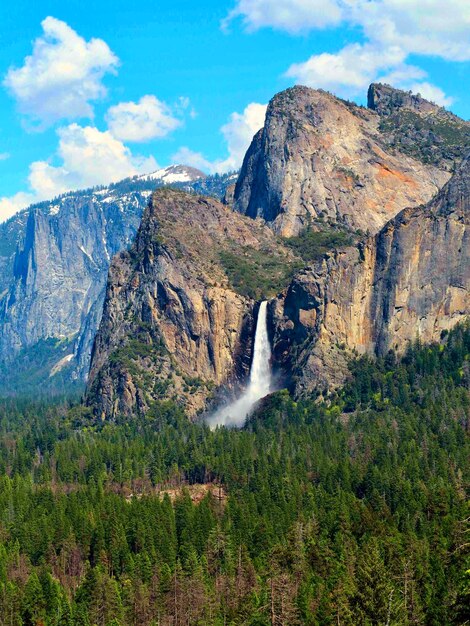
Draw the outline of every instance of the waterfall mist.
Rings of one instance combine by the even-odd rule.
[[[260,305],[255,334],[253,357],[248,385],[244,392],[233,402],[221,407],[207,419],[211,427],[219,425],[242,427],[256,402],[272,391],[272,380],[270,363],[271,353],[267,327],[267,302],[263,301]]]

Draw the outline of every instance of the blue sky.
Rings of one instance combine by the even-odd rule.
[[[39,2],[20,0],[0,6],[0,114],[0,221],[32,201],[50,198],[65,190],[98,184],[183,161],[213,173],[238,167],[252,135],[262,124],[265,106],[274,93],[296,83],[323,88],[363,103],[368,83],[379,78],[403,88],[417,90],[467,119],[470,115],[468,91],[470,63],[470,2],[466,0],[237,0],[108,1],[44,0]]]

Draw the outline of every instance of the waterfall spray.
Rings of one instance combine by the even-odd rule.
[[[218,425],[222,425],[239,427],[243,426],[255,403],[272,391],[271,387],[272,383],[270,362],[271,352],[267,328],[267,302],[263,301],[260,305],[255,334],[253,356],[248,387],[239,398],[230,404],[219,408],[208,420],[209,424],[214,427]]]

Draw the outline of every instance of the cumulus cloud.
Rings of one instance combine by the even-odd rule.
[[[342,22],[347,25],[362,30],[363,42],[347,46],[335,53],[326,53],[312,56],[304,62],[291,65],[287,72],[288,76],[307,85],[329,89],[345,96],[353,96],[363,92],[368,83],[387,76],[390,83],[398,87],[416,89],[440,104],[449,105],[452,101],[440,88],[425,80],[426,72],[405,62],[411,54],[439,57],[449,61],[470,61],[470,2],[466,0],[422,0],[418,3],[414,0],[330,0],[326,3],[315,0],[282,0],[273,4],[268,0],[237,0],[235,8],[229,13],[226,22],[240,16],[247,30],[255,30],[264,27],[270,27],[294,34],[335,26]]]
[[[42,21],[43,34],[34,41],[32,54],[26,57],[22,67],[9,69],[3,83],[17,101],[20,112],[26,115],[38,128],[43,128],[61,119],[73,119],[93,116],[93,110],[90,102],[104,97],[107,93],[102,81],[105,73],[115,73],[119,60],[103,40],[94,38],[88,42],[80,36],[66,23],[53,17],[48,17]]]
[[[220,130],[227,144],[228,156],[224,159],[213,161],[206,159],[202,153],[193,151],[186,147],[181,148],[172,158],[173,162],[186,164],[211,173],[225,173],[239,168],[253,137],[259,129],[263,127],[264,123],[267,105],[256,103],[249,103],[242,113],[235,112],[231,114],[228,122]]]
[[[214,173],[217,171],[216,166],[217,162],[211,162],[200,152],[195,151],[186,146],[182,146],[172,157],[172,162],[176,164],[184,164],[201,170],[207,173]]]
[[[292,34],[302,33],[314,29],[338,24],[342,18],[342,9],[338,0],[277,0],[273,2],[269,0],[238,0],[235,7],[223,22],[224,29],[233,20],[241,16],[245,28],[249,31],[254,31],[264,27],[270,27],[277,30],[284,30]]]
[[[103,132],[94,127],[89,126],[83,127],[74,123],[58,130],[59,142],[56,158],[59,162],[57,166],[48,161],[36,161],[31,164],[28,179],[30,189],[26,192],[21,192],[11,197],[0,198],[0,220],[4,220],[19,210],[34,202],[52,198],[67,191],[113,182],[135,174],[146,173],[156,170],[158,166],[153,157],[144,157],[134,156],[128,148],[108,131]]]
[[[238,168],[241,164],[248,148],[254,135],[264,124],[267,105],[256,103],[250,103],[241,114],[236,112],[232,113],[229,120],[221,129],[221,131],[227,144],[229,155],[226,159],[221,162],[219,171],[229,171]]]
[[[164,137],[181,125],[181,121],[173,115],[171,108],[153,95],[145,95],[137,102],[123,102],[110,107],[106,115],[106,119],[110,132],[117,138],[124,141],[140,142]],[[189,100],[183,98],[178,106],[182,109],[189,107]]]
[[[470,3],[466,0],[420,0],[346,0],[278,0],[274,3],[270,0],[237,0],[235,6],[225,20],[224,24],[240,16],[247,30],[254,30],[264,27],[271,27],[294,34],[337,25],[342,21],[353,26],[359,26],[370,41],[380,43],[386,48],[398,46],[408,53],[440,56],[445,59],[459,61],[470,60]]]
[[[23,208],[29,205],[35,201],[35,197],[34,194],[26,192],[19,192],[10,197],[4,197],[0,198],[0,223],[8,219]]]
[[[378,81],[390,84],[396,87],[421,93],[422,96],[442,106],[450,106],[454,100],[445,94],[442,89],[426,80],[428,74],[419,67],[405,63],[406,55],[400,47],[381,48],[374,44],[350,44],[335,54],[325,53],[318,55],[314,55],[305,62],[291,65],[286,74],[298,83],[315,88],[325,89],[343,97],[363,96],[370,82]]]
[[[448,107],[452,105],[455,100],[451,97],[447,96],[442,89],[426,81],[423,82],[407,84],[403,85],[408,89],[415,93],[420,93],[421,96],[430,101],[444,107]]]
[[[470,60],[470,3],[466,0],[422,0],[418,3],[414,0],[360,0],[344,2],[344,14],[348,20],[362,27],[365,34],[371,41],[381,42],[385,46],[399,46],[408,54],[417,54],[438,56],[447,60],[456,61]]]
[[[376,77],[379,71],[391,69],[403,63],[405,56],[401,49],[396,47],[380,51],[375,45],[352,44],[344,48],[337,54],[324,53],[310,57],[306,62],[291,65],[286,74],[297,82],[310,86],[330,90],[340,95],[346,96],[360,92]]]

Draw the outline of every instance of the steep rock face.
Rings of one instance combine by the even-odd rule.
[[[260,223],[235,214],[217,200],[161,189],[155,193],[145,214],[135,242],[131,249],[116,256],[111,265],[102,322],[95,342],[87,394],[88,402],[102,418],[146,412],[155,400],[171,398],[182,404],[190,416],[204,408],[213,388],[246,376],[250,359],[254,302],[249,298],[239,294],[231,287],[221,261],[222,253],[229,251],[242,255],[244,247],[279,254],[279,243],[271,230]]]
[[[274,230],[286,236],[298,234],[305,226],[323,223],[340,223],[354,230],[376,232],[403,208],[427,202],[450,177],[445,167],[425,164],[416,158],[398,152],[390,147],[379,129],[381,118],[378,113],[345,102],[325,92],[302,87],[294,87],[276,95],[268,106],[264,128],[257,133],[246,155],[235,190],[234,209],[250,217],[261,216],[270,223]]]
[[[205,177],[200,171],[182,166],[173,166],[153,175],[124,180],[102,188],[71,193],[49,202],[44,202],[20,213],[0,227],[0,394],[66,390],[72,381],[82,385],[89,370],[92,344],[101,318],[108,269],[112,257],[119,251],[127,248],[134,239],[143,212],[154,189],[164,183],[190,190],[203,185],[206,193],[221,194],[232,180],[230,176]],[[10,367],[14,359],[17,367]]]
[[[456,163],[466,155],[470,146],[470,124],[443,108],[422,98],[419,94],[399,90],[383,84],[372,84],[368,91],[368,107],[381,117],[378,128],[384,140],[390,148],[404,153],[427,164],[432,164],[442,169],[452,172]]]
[[[140,193],[113,199],[104,203],[94,194],[68,196],[55,205],[32,209],[28,216],[23,239],[14,257],[11,283],[0,299],[0,317],[2,328],[0,339],[0,354],[6,363],[24,348],[49,338],[68,343],[68,361],[64,361],[74,377],[82,377],[88,366],[95,325],[89,321],[99,319],[104,293],[107,271],[111,257],[119,250],[129,245],[136,231],[149,194]],[[64,358],[60,351],[58,358]]]
[[[419,338],[425,342],[439,339],[441,332],[451,328],[470,314],[470,158],[466,158],[450,181],[427,206],[406,209],[385,225],[381,231],[356,248],[348,248],[328,255],[321,261],[301,272],[295,277],[285,295],[274,301],[271,306],[275,359],[280,366],[290,373],[292,385],[298,395],[316,388],[336,386],[343,381],[347,373],[347,359],[354,354],[383,354],[392,349],[403,352],[409,342]]]

